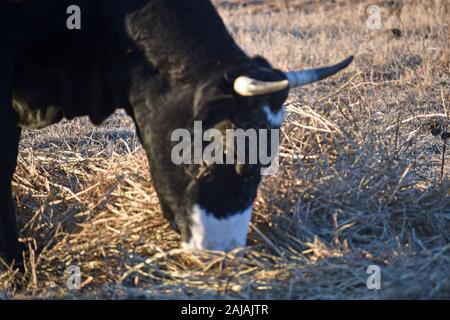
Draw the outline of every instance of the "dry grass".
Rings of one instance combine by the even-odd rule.
[[[448,124],[450,85],[450,31],[448,21],[450,6],[448,1],[404,1],[399,13],[379,0],[386,29],[372,31],[366,28],[366,2],[346,1],[252,1],[231,1],[214,1],[236,40],[250,53],[263,55],[282,69],[307,67],[335,62],[350,54],[356,54],[356,61],[350,68],[332,79],[292,92],[288,102],[288,117],[283,128],[282,171],[279,176],[266,178],[260,188],[247,249],[225,255],[212,252],[188,254],[178,249],[180,240],[162,217],[149,175],[144,152],[136,140],[132,123],[119,111],[101,127],[95,129],[84,119],[59,124],[38,132],[28,131],[24,133],[14,187],[22,239],[31,248],[26,258],[27,272],[22,276],[0,262],[0,293],[3,298],[222,298],[316,299],[450,298],[450,213],[449,150],[443,156],[443,140],[429,132],[430,120],[445,128]],[[382,269],[382,290],[366,289],[366,268],[373,263]],[[70,291],[66,286],[68,265],[80,266],[82,274],[82,290]],[[401,36],[395,35],[390,28],[400,28]]]

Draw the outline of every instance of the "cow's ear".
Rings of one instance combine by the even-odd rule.
[[[258,55],[252,58],[253,62],[257,63],[260,66],[264,68],[267,68],[272,69],[272,68],[271,64],[263,57]]]
[[[194,111],[193,109],[194,120],[199,121],[214,121],[226,119],[232,112],[232,95],[226,93],[221,87],[216,85],[206,84],[207,85],[202,85],[197,88],[194,95]]]

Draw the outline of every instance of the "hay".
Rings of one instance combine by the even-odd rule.
[[[265,178],[260,188],[250,231],[249,247],[226,254],[214,252],[187,253],[179,249],[179,237],[163,218],[149,174],[146,157],[135,136],[133,125],[123,112],[118,112],[101,127],[93,128],[84,118],[56,125],[38,132],[25,131],[13,184],[22,241],[30,248],[26,256],[26,272],[22,275],[0,261],[0,298],[111,298],[182,299],[186,298],[291,299],[403,299],[450,298],[450,193],[448,149],[443,157],[442,140],[430,134],[427,123],[431,118],[447,124],[450,76],[448,33],[441,13],[446,1],[435,1],[428,8],[415,1],[405,2],[402,19],[404,29],[400,38],[392,40],[382,32],[374,33],[364,29],[354,15],[355,10],[364,15],[365,4],[342,2],[335,5],[297,1],[303,11],[286,13],[272,8],[282,2],[255,2],[250,9],[238,6],[227,7],[216,1],[223,17],[236,38],[248,51],[265,55],[276,65],[302,67],[336,61],[350,52],[358,53],[355,65],[338,76],[309,88],[295,91],[290,96],[280,152],[282,169],[279,175]],[[382,269],[382,290],[368,290],[366,268],[374,264]],[[69,290],[66,285],[69,265],[79,266],[82,276],[80,290]],[[328,22],[315,30],[317,18]],[[408,58],[419,55],[421,63],[414,63]],[[311,34],[297,34],[294,30],[311,30]],[[331,41],[338,37],[341,49]]]

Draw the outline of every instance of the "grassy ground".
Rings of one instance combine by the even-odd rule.
[[[278,176],[265,178],[260,188],[247,248],[230,254],[208,253],[187,254],[179,249],[179,238],[163,219],[149,175],[145,155],[137,140],[132,123],[121,111],[117,113],[96,129],[85,118],[63,123],[42,130],[24,132],[14,184],[17,213],[22,239],[29,247],[25,275],[21,276],[0,261],[0,298],[232,298],[319,299],[450,298],[450,153],[439,135],[431,135],[431,126],[445,130],[449,123],[450,71],[450,3],[445,0],[426,1],[380,2],[382,30],[371,30],[366,26],[368,1],[257,1],[215,0],[216,5],[237,42],[252,54],[261,54],[281,69],[303,68],[334,63],[351,54],[357,55],[351,67],[333,78],[292,92],[287,103],[289,113],[283,127],[282,170]],[[366,286],[368,265],[381,267],[381,290],[369,290]],[[81,290],[69,290],[66,285],[68,277],[67,267],[77,265],[82,273]]]

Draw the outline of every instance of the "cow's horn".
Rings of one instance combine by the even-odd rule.
[[[336,65],[325,67],[300,71],[286,72],[284,74],[288,80],[272,81],[263,81],[244,76],[237,77],[234,83],[234,88],[235,92],[243,96],[255,96],[262,95],[278,91],[280,91],[289,87],[293,88],[318,81],[333,75],[348,66],[353,61],[353,56],[349,57]]]
[[[328,77],[334,74],[347,67],[353,60],[353,56],[350,57],[335,65],[321,68],[304,70],[300,71],[286,72],[284,73],[288,80],[290,89],[318,81]]]
[[[262,95],[282,90],[288,88],[289,84],[288,80],[274,81],[263,81],[255,79],[245,76],[239,76],[234,82],[234,88],[235,92],[242,96],[248,96],[246,97]]]

